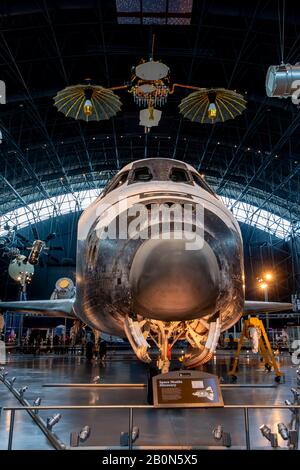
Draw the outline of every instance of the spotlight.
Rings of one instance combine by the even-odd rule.
[[[95,385],[96,384],[100,382],[100,376],[98,375],[99,376],[95,376],[92,381]]]
[[[14,382],[16,381],[16,377],[12,377],[9,381],[11,386],[13,386]]]
[[[292,404],[290,400],[286,399],[284,402],[286,406],[289,406],[289,410],[293,413],[295,412],[295,408],[292,408]]]
[[[293,92],[295,91],[294,82],[300,79],[300,63],[296,63],[295,65],[285,64],[270,66],[267,72],[266,81],[265,85],[266,89],[267,96],[271,97],[286,98],[292,96]]]
[[[297,404],[300,397],[300,392],[295,389],[296,388],[291,388],[291,391],[293,395],[294,399],[294,403]]]
[[[32,405],[35,406],[40,406],[42,400],[41,397],[37,397],[34,401],[33,399]],[[34,410],[32,411],[36,414],[38,414],[38,410]]]
[[[33,406],[40,406],[41,402],[41,397],[37,397],[33,402]],[[36,414],[38,414],[38,410],[34,410],[32,411]]]
[[[52,430],[53,426],[57,424],[60,420],[61,418],[61,414],[57,413],[51,417],[47,418],[47,428],[48,430]]]
[[[270,427],[268,427],[268,426],[264,424],[259,428],[263,436],[264,437],[268,440],[271,441],[271,435],[272,433]]]
[[[20,388],[18,392],[21,398],[22,397],[23,397],[24,394],[28,388],[28,386],[23,386],[25,387]]]
[[[221,440],[223,432],[223,428],[221,424],[217,425],[213,430],[212,433],[215,440]]]
[[[282,422],[277,424],[278,431],[283,440],[288,440],[289,436],[289,432],[287,426],[283,423]]]
[[[120,434],[120,446],[128,446],[129,442],[129,433],[127,432],[122,431]],[[139,435],[139,427],[135,426],[132,429],[131,439],[132,443],[136,441],[138,439]]]
[[[37,397],[33,402],[33,406],[40,406],[41,402],[41,397]]]
[[[133,426],[132,431],[132,442],[135,442],[139,436],[139,427],[135,426]]]
[[[91,431],[90,427],[86,425],[86,426],[83,427],[79,433],[79,438],[80,442],[84,442],[90,437]]]
[[[75,432],[71,432],[70,437],[70,446],[73,447],[78,447],[80,442],[85,442],[90,436],[91,432],[91,428],[87,425],[81,429],[79,433]]]
[[[8,373],[7,371],[4,371],[2,374],[3,379],[5,379],[7,377]]]

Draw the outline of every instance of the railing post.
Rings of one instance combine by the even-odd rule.
[[[299,450],[299,446],[300,432],[299,433],[300,429],[299,416],[299,412],[300,410],[298,409],[297,408],[296,414],[296,418],[295,423],[297,434],[297,446],[296,450]]]
[[[10,413],[10,425],[9,429],[8,446],[8,450],[12,450],[12,444],[14,428],[15,412],[15,411],[13,408]]]
[[[248,408],[246,407],[244,407],[244,419],[245,429],[246,445],[246,449],[249,450],[250,450],[250,439],[249,422],[249,417]]]
[[[133,409],[131,408],[129,408],[129,424],[128,441],[128,446],[129,450],[132,450],[132,438],[133,420]]]

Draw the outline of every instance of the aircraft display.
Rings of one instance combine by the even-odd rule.
[[[100,195],[81,215],[78,226],[76,273],[76,294],[74,298],[11,302],[0,302],[0,311],[20,311],[79,319],[94,330],[121,337],[127,337],[138,358],[147,363],[151,362],[151,347],[156,346],[159,352],[157,365],[164,373],[169,367],[169,351],[177,341],[185,340],[189,346],[183,359],[184,368],[193,368],[208,362],[213,356],[221,333],[232,327],[244,314],[291,310],[293,306],[288,303],[245,301],[244,284],[243,242],[238,222],[198,172],[191,165],[172,159],[150,158],[132,162],[119,171],[112,179]]]

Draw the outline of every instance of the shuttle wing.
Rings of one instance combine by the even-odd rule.
[[[259,313],[277,312],[286,311],[292,311],[293,307],[292,303],[271,302],[259,301],[245,301],[244,308],[244,314]]]
[[[56,299],[54,300],[13,301],[11,302],[0,302],[0,312],[11,311],[17,311],[20,313],[27,313],[36,314],[55,317],[77,318],[73,310],[75,299]]]
[[[38,300],[22,301],[0,302],[0,312],[11,311],[16,311],[20,313],[28,313],[56,317],[77,318],[74,312],[73,307],[75,299],[57,299],[53,300]],[[292,311],[293,307],[292,303],[271,302],[257,301],[245,301],[244,308],[244,315],[273,312]]]

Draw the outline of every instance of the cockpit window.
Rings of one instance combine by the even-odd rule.
[[[114,190],[118,188],[123,185],[127,181],[128,177],[129,171],[125,171],[115,177],[103,192],[103,195],[105,195]]]
[[[138,168],[134,170],[133,179],[132,183],[139,182],[146,182],[151,180],[152,179],[152,175],[148,167],[141,167],[143,168]]]
[[[215,196],[216,197],[215,193],[213,191],[209,186],[197,173],[193,172],[192,171],[192,176],[195,183],[203,189],[207,191],[211,194]]]
[[[116,189],[118,187],[122,186],[127,180],[129,172],[127,171],[122,173],[121,173],[117,179],[115,183],[113,188],[111,189]]]
[[[172,168],[170,175],[170,180],[174,182],[181,183],[189,182],[189,178],[187,173],[184,169],[178,168]]]

